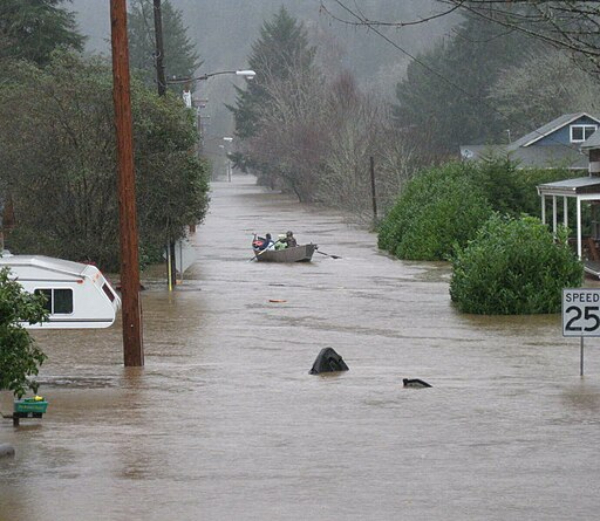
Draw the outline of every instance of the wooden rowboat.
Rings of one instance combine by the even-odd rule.
[[[266,262],[281,262],[285,263],[302,262],[307,262],[311,261],[313,254],[317,248],[317,245],[310,243],[312,244],[301,245],[294,247],[290,247],[279,250],[253,250],[257,261]]]

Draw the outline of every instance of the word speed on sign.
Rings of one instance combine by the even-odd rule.
[[[589,336],[600,336],[600,289],[563,289],[562,298],[562,318],[563,336],[576,336],[580,337]]]

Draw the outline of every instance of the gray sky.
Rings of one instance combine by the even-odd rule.
[[[197,43],[200,56],[204,63],[200,72],[205,73],[246,67],[252,43],[259,38],[260,27],[284,5],[290,14],[303,22],[315,44],[336,58],[335,66],[352,71],[363,85],[377,90],[392,97],[396,82],[400,80],[408,62],[408,57],[373,32],[336,22],[320,11],[320,0],[171,0],[172,5],[183,13],[189,37]],[[68,9],[76,11],[80,31],[89,37],[88,51],[105,54],[110,53],[110,23],[109,2],[105,0],[74,0]],[[439,5],[435,0],[347,0],[349,6],[359,6],[370,19],[409,20],[428,15]],[[232,85],[244,85],[235,78],[221,76],[204,83],[201,97],[210,99],[206,110],[215,132],[224,135],[233,133],[232,120],[223,103],[233,103],[235,94]],[[442,20],[400,30],[388,30],[386,34],[408,52],[414,55],[447,34],[451,19]],[[335,1],[326,0],[326,5],[335,9]],[[348,18],[347,14],[338,10],[339,14]]]

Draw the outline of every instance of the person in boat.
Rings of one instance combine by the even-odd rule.
[[[253,249],[257,249],[255,250],[261,249],[265,240],[263,237],[259,237],[255,232],[254,234],[252,244]]]
[[[265,239],[261,248],[259,249],[264,250],[271,250],[275,249],[275,244],[270,233],[266,233]]]
[[[277,241],[275,242],[274,249],[277,250],[282,250],[288,247],[288,246],[285,234],[279,234],[278,237]]]
[[[261,251],[269,249],[274,250],[275,244],[270,233],[267,233],[265,238],[255,236],[255,237],[252,243],[253,248]]]
[[[287,245],[287,247],[295,247],[297,246],[297,242],[294,236],[292,231],[287,231],[285,241]]]

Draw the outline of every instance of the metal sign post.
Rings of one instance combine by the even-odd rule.
[[[580,376],[584,375],[584,336],[580,337]]]
[[[600,289],[577,288],[573,289],[568,289],[564,288],[562,294],[562,322],[563,336],[568,337],[580,337],[580,376],[584,376],[584,337],[600,337]]]

